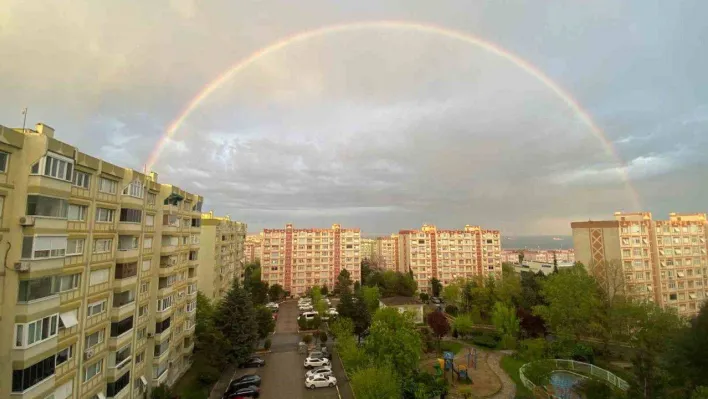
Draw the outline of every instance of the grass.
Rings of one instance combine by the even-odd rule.
[[[463,347],[463,344],[453,341],[441,341],[440,346],[442,352],[447,351],[453,352],[455,354],[459,353]]]
[[[205,387],[200,384],[198,380],[199,370],[195,367],[191,367],[176,383],[172,390],[173,393],[183,399],[206,399],[209,395],[209,387]]]
[[[527,362],[522,360],[516,359],[511,356],[503,356],[500,363],[501,368],[505,371],[514,382],[517,389],[516,398],[533,398],[532,394],[522,383],[520,379],[519,373],[519,369]]]

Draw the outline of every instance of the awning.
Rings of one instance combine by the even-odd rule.
[[[70,328],[75,326],[78,325],[77,316],[77,310],[73,310],[68,312],[62,313],[59,316],[63,325],[64,325],[64,328]]]
[[[99,392],[97,393],[98,399],[106,399],[106,397],[104,393],[103,392]]]
[[[146,378],[145,376],[141,376],[140,379],[141,382],[144,387],[147,387],[148,383]]]

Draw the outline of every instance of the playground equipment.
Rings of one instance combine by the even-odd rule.
[[[456,368],[453,361],[454,359],[454,354],[451,352],[444,352],[443,359],[438,359],[438,364],[435,365],[437,370],[441,369],[441,364],[444,360],[444,371],[450,371],[457,375],[458,381],[472,381],[468,373],[468,366],[461,364],[457,364]],[[475,364],[476,366],[476,359]]]
[[[467,361],[467,368],[469,368],[471,363],[472,363],[472,367],[477,370],[477,349],[475,348],[468,348]]]

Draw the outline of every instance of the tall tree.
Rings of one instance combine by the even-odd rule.
[[[446,303],[453,305],[459,305],[460,303],[462,291],[462,284],[461,280],[454,280],[445,286],[442,291],[442,297]]]
[[[708,387],[708,302],[704,302],[698,315],[690,322],[690,326],[682,330],[677,336],[674,344],[668,351],[670,355],[668,369],[671,373],[675,383],[684,386],[689,392],[701,386]],[[707,394],[708,389],[704,388]],[[694,392],[694,396],[699,395]]]
[[[553,255],[553,273],[558,273],[558,265],[557,256],[554,250]]]
[[[335,294],[351,293],[351,288],[353,283],[350,272],[346,269],[341,269],[336,282],[333,290]]]
[[[252,301],[248,292],[240,286],[238,280],[234,280],[232,287],[225,298],[219,304],[215,319],[215,324],[223,334],[224,338],[228,345],[228,349],[226,353],[231,360],[238,364],[246,360],[251,354],[254,348],[258,338],[258,325]]]
[[[379,303],[380,295],[378,286],[371,287],[365,286],[361,288],[361,295],[363,299],[366,304],[369,311],[372,315],[379,307]]]
[[[351,376],[351,386],[354,393],[358,399],[377,399],[400,398],[402,394],[401,387],[398,376],[391,366],[382,364],[358,370]]]
[[[448,320],[442,312],[438,311],[432,311],[427,316],[427,323],[430,327],[438,340],[438,348],[440,348],[440,342],[442,337],[450,332],[450,325]]]
[[[283,298],[285,296],[285,292],[283,288],[280,284],[275,284],[271,286],[270,286],[268,290],[268,295],[271,301],[276,302]]]
[[[430,281],[432,293],[433,298],[434,297],[438,297],[441,295],[442,285],[440,281],[435,277],[433,277]]]
[[[513,349],[520,330],[520,326],[518,318],[516,316],[516,311],[513,306],[504,304],[498,301],[494,306],[494,310],[492,316],[492,321],[494,325],[502,334],[502,344],[505,349]]]
[[[352,320],[354,323],[354,333],[356,334],[360,342],[362,336],[366,333],[369,328],[371,324],[371,314],[366,303],[362,297],[358,296],[354,302]]]
[[[417,370],[422,352],[422,341],[414,323],[412,315],[406,312],[402,313],[394,308],[383,308],[378,310],[374,316],[370,333],[364,346],[366,352],[371,358],[374,365],[390,364],[399,375],[405,377]]]
[[[195,324],[195,362],[202,363],[201,360],[209,365],[206,366],[219,368],[223,366],[228,362],[224,351],[228,350],[223,334],[216,328],[215,323],[216,310],[210,300],[199,291],[197,294],[197,306]]]
[[[267,337],[274,330],[275,326],[275,321],[273,318],[273,314],[271,310],[263,306],[258,306],[256,309],[256,318],[258,329],[258,337],[262,339]]]
[[[468,335],[473,332],[474,325],[473,321],[470,316],[466,315],[457,316],[453,322],[453,327],[457,334],[464,337]]]

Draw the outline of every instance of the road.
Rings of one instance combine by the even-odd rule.
[[[332,362],[335,376],[338,381],[337,387],[331,388],[319,388],[312,390],[305,388],[304,383],[306,370],[303,366],[305,355],[297,352],[297,346],[300,339],[297,322],[298,313],[296,300],[281,303],[275,332],[271,339],[272,340],[271,353],[265,355],[266,366],[259,369],[238,369],[232,378],[254,372],[262,377],[261,394],[260,399],[354,399],[337,354],[333,356]]]

